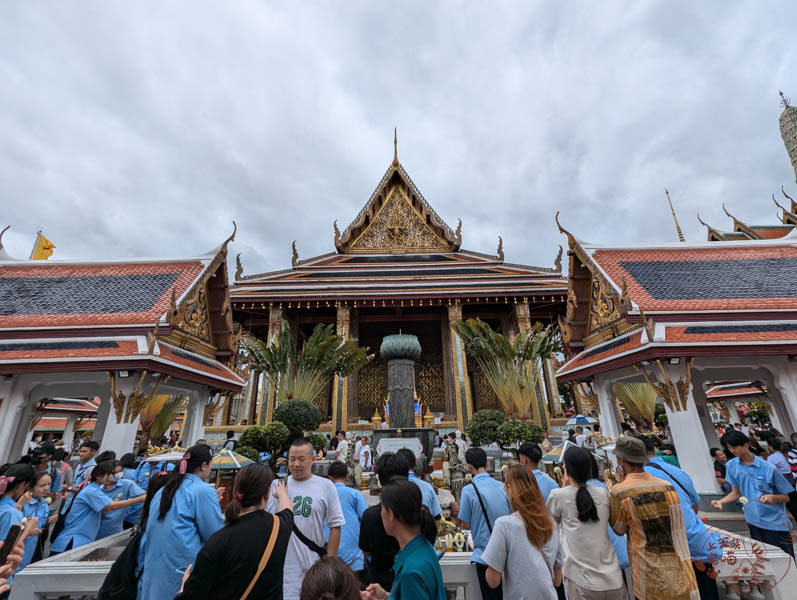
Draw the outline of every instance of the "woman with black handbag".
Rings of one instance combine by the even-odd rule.
[[[274,476],[270,468],[259,464],[250,464],[236,474],[233,496],[227,507],[225,527],[212,535],[197,555],[196,564],[186,570],[183,586],[177,598],[182,600],[215,599],[245,600],[249,595],[260,600],[282,600],[283,567],[293,524],[292,503],[283,481],[275,486],[275,496],[279,503],[278,511],[274,516],[265,510]]]

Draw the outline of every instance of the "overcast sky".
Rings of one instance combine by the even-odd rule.
[[[596,243],[635,244],[677,240],[663,191],[668,186],[688,241],[706,240],[695,213],[719,228],[731,227],[720,204],[748,223],[776,223],[771,194],[782,186],[797,195],[797,184],[778,130],[779,87],[797,99],[797,4],[790,2],[435,2],[100,2],[76,3],[5,2],[0,5],[0,226],[13,226],[4,239],[11,254],[27,259],[38,227],[57,245],[56,259],[194,255],[222,243],[236,219],[239,229],[232,253],[242,252],[245,273],[288,267],[294,238],[302,259],[333,250],[333,219],[344,229],[365,203],[391,161],[393,126],[398,125],[400,160],[431,205],[453,227],[463,220],[463,248],[493,253],[502,234],[507,261],[550,266],[562,240],[553,221],[555,211],[576,236]]]

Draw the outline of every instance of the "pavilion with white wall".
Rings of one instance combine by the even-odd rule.
[[[707,406],[707,392],[717,381],[761,381],[773,411],[773,424],[788,436],[797,423],[797,233],[779,239],[673,244],[650,247],[605,247],[582,242],[560,227],[569,241],[569,281],[567,317],[560,325],[568,357],[556,373],[560,382],[577,384],[595,399],[605,436],[614,437],[620,435],[620,421],[614,389],[615,383],[649,381],[663,402],[681,467],[691,475],[700,493],[718,493],[709,447],[720,445]]]
[[[211,401],[240,391],[246,383],[236,368],[239,330],[232,324],[226,263],[227,247],[234,234],[219,247],[198,257],[101,261],[30,261],[13,259],[3,247],[0,234],[0,438],[0,463],[16,460],[24,451],[34,417],[42,399],[100,397],[94,436],[103,449],[113,449],[119,454],[132,451],[140,410],[154,394],[185,394],[189,399],[186,421],[183,425],[183,445],[202,437],[204,421],[216,407]]]

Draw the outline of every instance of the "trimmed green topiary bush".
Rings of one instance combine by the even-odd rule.
[[[502,424],[498,429],[498,440],[502,446],[518,443],[532,442],[541,443],[544,439],[544,433],[540,427],[536,425],[517,420],[510,420]]]
[[[287,442],[291,442],[296,439],[304,436],[304,432],[316,430],[319,426],[321,421],[321,413],[315,405],[308,401],[292,399],[283,402],[274,410],[274,420],[282,423],[289,429],[289,434]]]
[[[485,409],[475,412],[466,427],[466,433],[472,444],[476,446],[489,444],[499,440],[498,431],[499,427],[507,421],[507,416],[502,411],[490,409]]]
[[[273,452],[285,444],[290,434],[288,427],[283,423],[279,421],[274,421],[265,425],[257,425],[249,427],[242,433],[239,439],[239,444],[244,447],[248,447],[252,448],[257,452]]]
[[[311,442],[313,450],[318,451],[325,448],[327,443],[327,439],[321,434],[314,434],[307,439]]]
[[[258,450],[253,447],[249,446],[241,446],[236,448],[235,452],[252,460],[259,463],[259,454]]]

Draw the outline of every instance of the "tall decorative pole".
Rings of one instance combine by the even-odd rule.
[[[415,361],[421,357],[421,346],[416,335],[397,334],[384,337],[380,349],[380,356],[388,362],[387,388],[390,405],[390,423],[391,429],[409,429],[416,428],[414,406],[415,374]]]
[[[669,205],[674,221],[678,237],[680,242],[685,242],[685,238],[680,227],[669,193],[666,187],[665,192]]]
[[[347,400],[348,390],[348,377],[342,377],[335,375],[333,385],[332,422],[335,430],[345,429],[348,421],[348,404]],[[342,303],[337,306],[337,313],[336,324],[337,334],[345,341],[349,340],[350,330],[351,308]]]
[[[258,424],[264,424],[273,420],[273,415],[276,398],[276,389],[266,382],[266,387],[263,391],[263,400],[260,406],[260,412],[258,416]],[[278,343],[279,336],[283,315],[283,308],[270,306],[269,311],[269,325],[267,342],[269,345]]]
[[[527,368],[530,374],[534,377],[535,385],[532,391],[534,397],[531,403],[531,411],[532,419],[545,431],[548,427],[548,412],[545,406],[544,399],[544,393],[540,383],[541,379],[538,365],[531,362],[527,362]],[[531,329],[531,324],[530,311],[528,302],[525,298],[523,301],[513,305],[519,334],[527,332]]]
[[[473,405],[470,385],[467,368],[467,360],[463,341],[455,330],[454,324],[462,320],[462,306],[458,301],[447,307],[451,354],[451,362],[454,379],[454,394],[456,403],[457,427],[463,431],[473,413]]]

